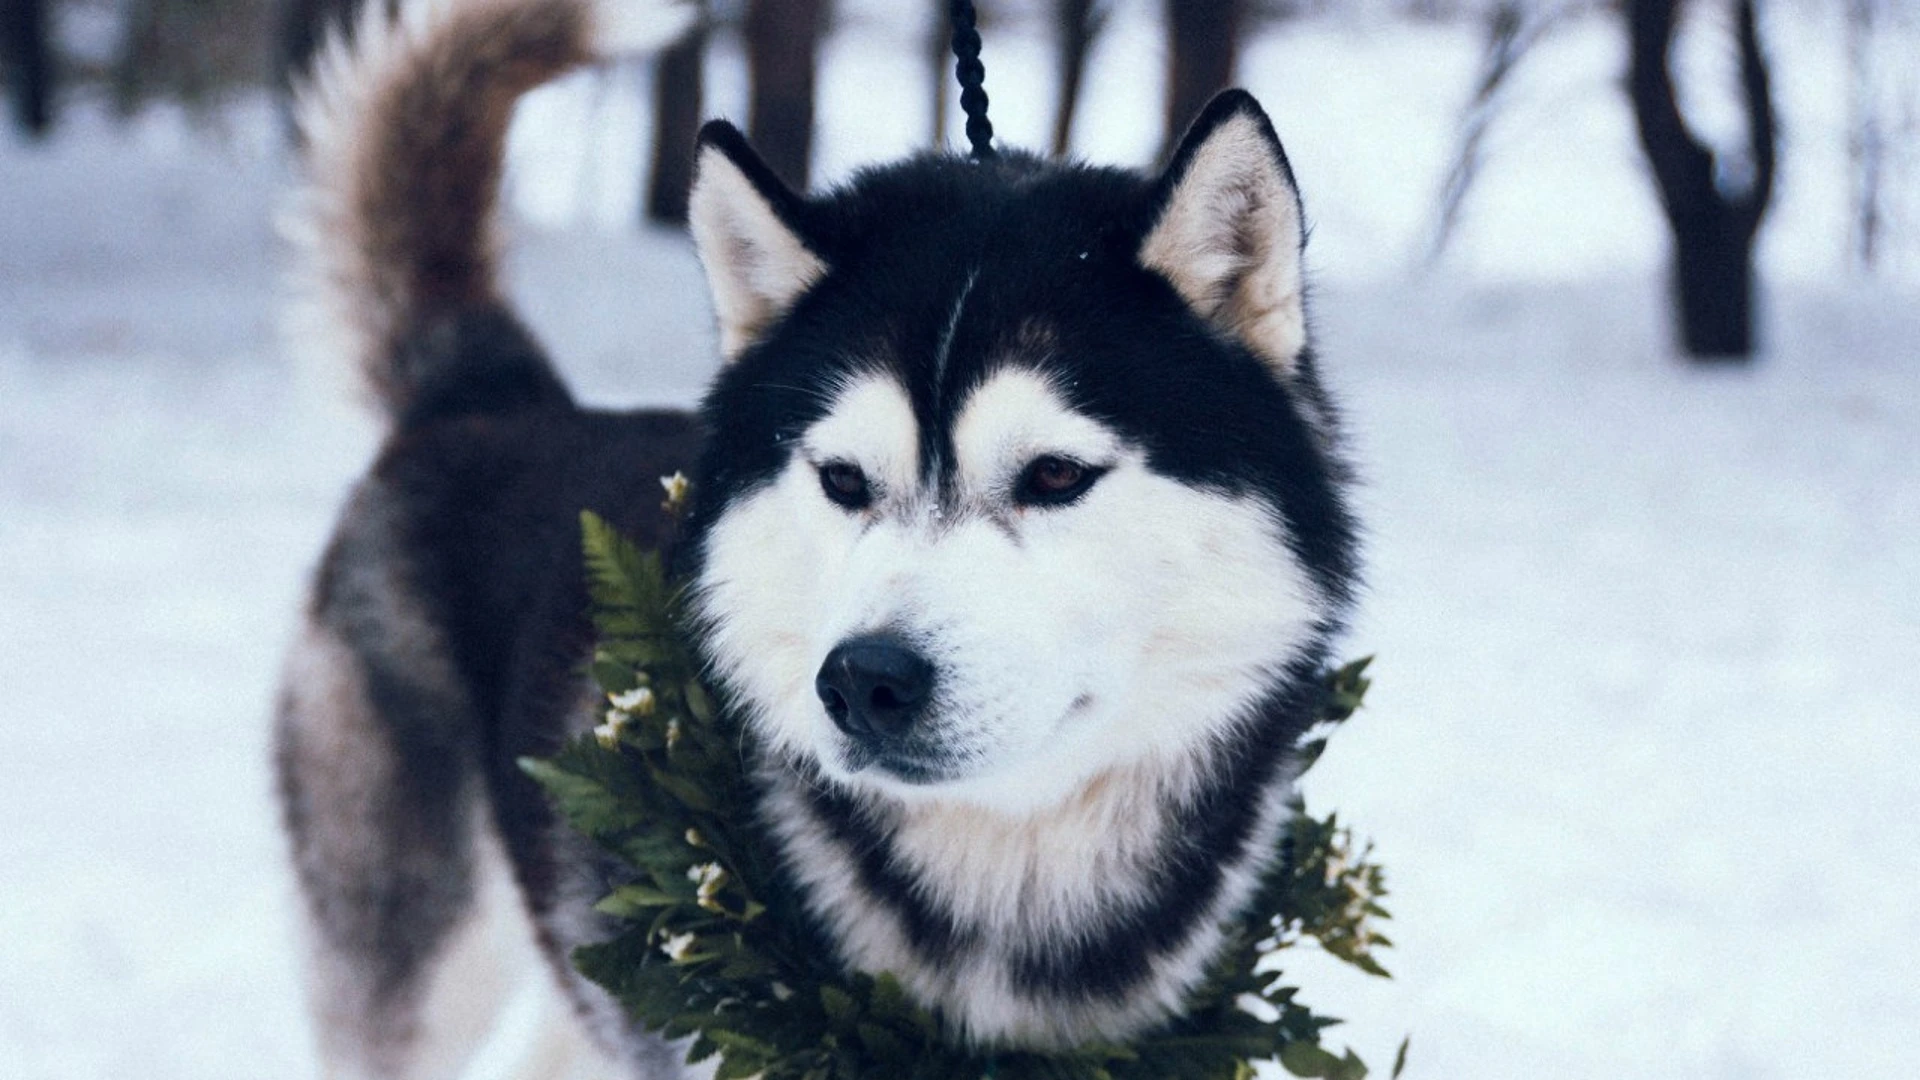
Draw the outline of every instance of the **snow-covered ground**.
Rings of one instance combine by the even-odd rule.
[[[1256,45],[1246,75],[1273,110],[1306,187],[1323,281],[1316,312],[1329,376],[1348,402],[1371,536],[1372,588],[1351,646],[1379,654],[1373,698],[1309,778],[1309,797],[1375,837],[1394,889],[1390,983],[1309,962],[1299,969],[1314,1004],[1351,1020],[1345,1037],[1378,1064],[1409,1031],[1415,1077],[1899,1077],[1920,1054],[1920,391],[1920,292],[1909,275],[1865,281],[1842,274],[1834,40],[1809,16],[1782,57],[1783,114],[1796,139],[1765,248],[1767,355],[1750,370],[1696,370],[1670,357],[1658,275],[1661,235],[1611,80],[1619,65],[1603,25],[1572,31],[1530,108],[1516,111],[1454,253],[1439,274],[1410,275],[1473,49],[1461,30],[1315,25]],[[276,348],[270,206],[286,180],[265,109],[250,108],[210,136],[162,109],[122,129],[81,108],[51,146],[0,148],[0,676],[0,1077],[209,1079],[312,1076],[292,941],[293,902],[269,795],[266,721],[277,656],[333,509],[375,437],[332,373],[294,370]],[[625,220],[637,129],[628,76],[546,96],[518,137],[514,193],[525,219],[512,267],[516,292],[588,397],[602,402],[689,401],[713,365],[706,301],[683,239],[581,225]],[[821,168],[830,177],[909,148],[923,127],[915,37],[863,3],[829,49]],[[1137,162],[1152,151],[1156,58],[1142,15],[1126,6],[1097,60],[1082,145],[1091,158]],[[1009,31],[987,49],[996,121],[1016,142],[1037,140],[1047,109],[1045,44]],[[722,58],[715,103],[737,114],[739,77]]]

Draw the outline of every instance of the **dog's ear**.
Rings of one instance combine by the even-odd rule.
[[[1295,374],[1307,343],[1303,288],[1304,225],[1301,203],[1289,163],[1268,118],[1251,94],[1231,89],[1215,97],[1190,128],[1159,182],[1151,222],[1137,255],[1140,264],[1164,277],[1195,312],[1263,356],[1283,378]]]
[[[807,245],[796,225],[804,203],[765,165],[736,128],[718,119],[703,126],[697,143],[695,176],[689,200],[689,224],[706,272],[718,320],[723,356],[731,362],[787,310],[794,300],[824,274],[827,263]]]

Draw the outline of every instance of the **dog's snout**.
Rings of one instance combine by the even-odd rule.
[[[901,735],[915,722],[931,694],[935,673],[932,663],[894,638],[872,636],[846,640],[830,652],[816,677],[816,690],[831,719],[843,732],[860,739]]]

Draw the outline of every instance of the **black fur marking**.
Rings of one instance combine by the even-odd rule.
[[[927,960],[938,964],[975,948],[982,942],[976,928],[962,927],[947,913],[929,904],[916,886],[912,872],[901,863],[889,842],[890,831],[885,822],[873,820],[876,812],[848,794],[821,780],[807,786],[807,805],[836,842],[840,843],[853,859],[862,885],[876,900],[896,913],[912,947]]]
[[[524,408],[568,406],[572,399],[537,344],[511,312],[496,304],[426,317],[409,332],[396,349],[391,366],[399,380],[410,387],[399,423],[402,428],[420,427],[435,420],[466,414],[507,412]]]

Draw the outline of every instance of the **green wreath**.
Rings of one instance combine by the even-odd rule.
[[[613,857],[626,876],[597,906],[621,928],[611,940],[575,952],[577,969],[612,993],[648,1031],[690,1041],[690,1062],[718,1057],[717,1080],[1247,1080],[1258,1060],[1275,1059],[1293,1076],[1349,1079],[1367,1076],[1367,1067],[1350,1049],[1338,1055],[1321,1045],[1322,1032],[1339,1021],[1313,1013],[1279,972],[1286,950],[1311,937],[1329,953],[1374,975],[1387,976],[1374,951],[1391,943],[1373,927],[1386,917],[1382,870],[1334,816],[1311,818],[1299,804],[1276,859],[1180,1019],[1125,1045],[1090,1044],[1055,1053],[973,1050],[946,1041],[938,1018],[910,1001],[894,978],[846,972],[812,945],[777,887],[771,853],[749,819],[754,798],[735,735],[719,717],[683,628],[680,593],[666,577],[658,554],[639,550],[593,513],[581,515],[596,641],[591,672],[608,697],[604,723],[547,759],[523,759],[521,766],[546,788],[564,818]],[[1317,739],[1302,750],[1309,765],[1325,746],[1324,734],[1358,708],[1368,685],[1364,659],[1326,673]],[[668,478],[669,510],[678,511],[685,480]],[[1403,1040],[1391,1075],[1399,1076],[1408,1046]]]

